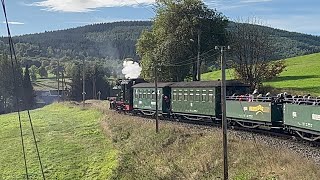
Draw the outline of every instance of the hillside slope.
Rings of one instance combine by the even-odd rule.
[[[315,53],[308,55],[300,56],[292,58],[285,59],[283,60],[287,66],[285,70],[280,74],[280,76],[270,81],[264,83],[264,85],[269,85],[276,88],[280,91],[287,91],[296,94],[306,94],[310,93],[310,94],[320,96],[320,53]],[[202,74],[202,80],[212,80],[221,79],[221,71],[215,71],[211,72]],[[234,79],[233,70],[227,70],[227,79]]]
[[[135,45],[142,31],[151,28],[152,22],[150,21],[125,21],[123,22],[119,22],[95,24],[86,26],[63,30],[41,33],[18,36],[14,37],[14,42],[17,43],[17,51],[19,56],[26,58],[40,58],[38,57],[54,58],[71,57],[69,58],[89,57],[113,59],[122,59],[126,57],[133,57],[137,58]],[[274,59],[279,59],[297,56],[316,52],[320,52],[320,37],[281,30],[263,26],[258,26],[267,30],[272,37],[277,50]],[[6,49],[5,45],[7,42],[5,38],[0,38],[0,50]],[[229,29],[232,30],[234,23],[230,22]]]
[[[307,94],[309,93],[315,95],[320,95],[320,53],[317,53],[308,55],[296,57],[284,60],[287,67],[285,71],[281,73],[279,77],[269,82],[263,83],[270,86],[281,89],[283,91],[288,91],[297,94]]]
[[[126,21],[122,22],[105,23],[89,25],[64,30],[52,31],[41,33],[23,35],[14,37],[14,41],[17,45],[16,47],[19,56],[24,57],[36,58],[37,57],[57,58],[68,57],[72,58],[91,57],[113,59],[122,59],[125,57],[136,57],[135,44],[142,31],[151,27],[151,21]],[[5,49],[5,44],[8,41],[4,38],[0,38],[0,50]]]

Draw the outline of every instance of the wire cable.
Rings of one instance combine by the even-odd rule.
[[[163,64],[159,66],[172,67],[176,67],[188,65],[192,64],[198,61],[193,61],[188,63],[182,62],[177,63],[179,64]],[[212,57],[218,54],[220,52],[216,52],[218,53],[214,53],[213,55],[206,57],[208,58]],[[196,59],[196,57],[195,58],[191,58],[188,60],[192,59]]]
[[[17,80],[15,74],[15,68],[13,58],[13,54],[12,43],[10,30],[6,11],[5,4],[4,0],[1,0],[2,4],[3,11],[7,28],[8,37],[9,43],[9,47],[11,63],[12,68],[13,82],[14,92],[16,92],[18,88],[17,87]],[[22,124],[20,110],[20,108],[18,96],[15,97],[16,101],[18,118],[19,124],[21,141],[23,154],[24,164],[25,168],[26,178],[27,180],[29,179],[27,163],[25,147],[24,142]]]
[[[30,112],[31,111],[27,110],[29,120],[32,131],[33,137],[35,144],[37,155],[41,170],[42,176],[44,180],[46,179],[44,173],[43,167],[40,155],[38,145],[37,143],[34,129],[31,117]]]
[[[12,68],[13,78],[14,87],[16,92],[19,90],[17,81],[15,72],[15,68],[13,60],[14,58],[16,65],[16,67],[18,67],[18,63],[15,50],[14,48],[14,44],[12,38],[8,21],[5,3],[5,0],[1,0],[2,4],[3,11],[7,28],[9,42],[10,56]],[[21,121],[20,108],[19,99],[17,95],[16,96],[17,108],[19,121],[20,127],[20,132],[23,150],[24,162],[25,164],[26,178],[29,179],[28,171],[25,148],[23,136],[22,122]],[[39,151],[38,145],[36,139],[31,117],[29,108],[27,108],[27,111],[29,120],[33,135],[33,138],[35,145],[40,166],[43,179],[45,180],[45,177],[42,163]]]

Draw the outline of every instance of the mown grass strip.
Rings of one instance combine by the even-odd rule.
[[[112,175],[112,171],[117,167],[117,152],[113,146],[111,140],[103,131],[100,125],[100,121],[103,115],[100,111],[92,109],[83,110],[79,107],[63,104],[54,104],[31,112],[41,155],[47,179],[107,179]],[[23,162],[19,135],[19,131],[16,114],[0,115],[0,171],[0,179],[23,179],[24,175]],[[26,113],[22,113],[24,131],[24,135],[26,142],[28,163],[31,179],[41,179],[41,175],[36,156],[34,145],[32,141],[31,130],[27,120]]]

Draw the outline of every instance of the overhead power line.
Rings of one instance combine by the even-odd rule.
[[[17,82],[17,78],[16,71],[15,67],[18,67],[18,63],[15,50],[14,48],[14,44],[12,38],[8,21],[5,3],[5,0],[1,0],[3,12],[4,13],[7,30],[9,43],[10,56],[13,79],[13,84],[16,102],[17,104],[17,109],[19,124],[21,140],[22,145],[24,162],[26,175],[26,179],[29,179],[27,162],[26,155],[24,140],[23,135],[23,131],[21,118],[20,111],[20,102],[17,93],[19,89],[19,84],[22,82]],[[29,108],[27,108],[27,111],[30,124],[36,149],[37,153],[37,155],[40,165],[42,176],[44,180],[45,180],[45,176],[44,173],[41,159],[36,139],[31,117]],[[14,64],[15,61],[15,66]]]

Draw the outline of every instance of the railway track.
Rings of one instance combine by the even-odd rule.
[[[250,140],[255,142],[253,143],[262,143],[275,148],[281,148],[288,149],[296,153],[301,156],[313,161],[320,166],[320,142],[318,141],[312,142],[306,141],[298,137],[291,134],[281,132],[269,131],[266,129],[249,129],[237,126],[228,126],[228,135],[243,140]],[[177,125],[182,126],[188,128],[200,130],[206,132],[208,131],[221,130],[221,124],[214,123],[209,121],[182,120],[178,120],[170,118],[166,118],[162,117],[158,119],[162,123],[168,123]],[[139,117],[144,117],[142,118],[151,122],[155,121],[154,117],[150,116],[139,115]],[[125,113],[127,115],[136,116],[131,113]]]

